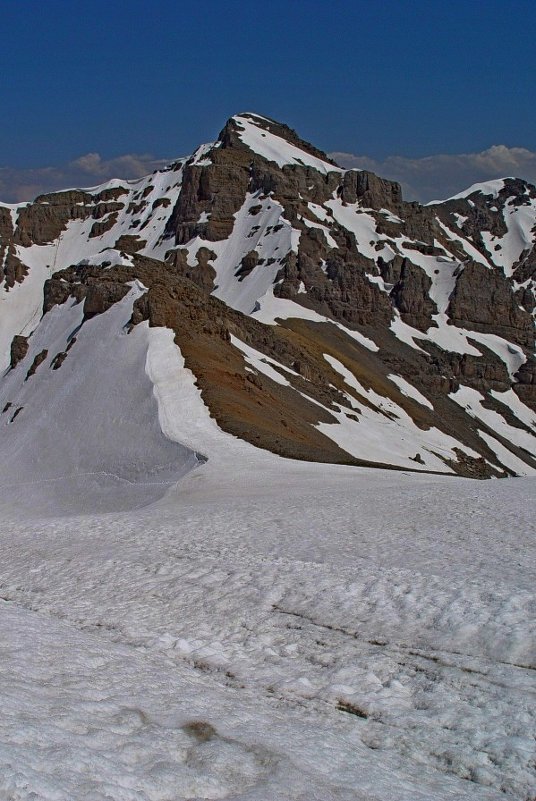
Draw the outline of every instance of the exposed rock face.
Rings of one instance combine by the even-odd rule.
[[[476,458],[469,456],[460,449],[456,447],[455,452],[457,457],[457,461],[452,461],[451,465],[455,471],[461,475],[473,478],[484,479],[490,477],[488,465],[483,457]]]
[[[26,380],[27,380],[36,373],[37,369],[46,359],[48,355],[48,349],[44,349],[36,355],[26,375]]]
[[[28,342],[28,338],[17,334],[12,340],[10,352],[10,367],[13,369],[26,356],[29,347]]]
[[[528,406],[536,412],[536,358],[532,354],[514,376],[518,383],[514,383],[513,388],[518,397]]]
[[[170,326],[189,367],[194,371],[205,402],[223,429],[283,455],[325,461],[392,464],[348,453],[338,439],[329,437],[342,417],[364,431],[371,413],[394,425],[389,436],[400,436],[406,421],[423,434],[426,447],[408,452],[407,469],[448,469],[470,476],[505,475],[514,470],[489,443],[493,437],[511,452],[513,462],[536,467],[532,446],[516,447],[495,430],[482,410],[492,410],[509,425],[533,437],[528,410],[536,408],[536,360],[534,352],[534,321],[536,282],[536,188],[515,179],[494,182],[442,203],[428,206],[404,202],[399,185],[366,171],[344,171],[285,125],[247,113],[230,119],[215,143],[130,186],[115,182],[95,190],[72,190],[42,196],[13,210],[0,206],[0,282],[12,301],[30,273],[42,276],[44,314],[67,303],[83,303],[82,325],[123,299],[137,279],[147,290],[135,303],[130,323]],[[15,335],[9,357],[12,367],[28,354],[26,338]],[[527,408],[520,417],[495,395],[512,390]],[[76,340],[54,347],[51,369],[58,370]],[[253,365],[237,342],[268,360],[270,371]],[[431,431],[460,444],[435,447]],[[9,337],[29,329],[30,317],[17,321]],[[27,374],[33,375],[44,358],[41,350]],[[344,380],[345,369],[356,379]]]
[[[423,376],[424,384],[434,381],[433,374],[441,374],[441,386],[448,392],[456,392],[460,384],[477,390],[505,392],[510,388],[511,383],[508,371],[504,362],[491,350],[480,343],[470,340],[475,348],[481,352],[480,356],[464,353],[448,352],[430,343],[422,343],[431,356],[430,364],[433,368],[432,375]]]
[[[329,310],[334,318],[354,326],[384,324],[388,324],[392,317],[392,308],[387,297],[376,286],[367,279],[363,265],[345,261],[336,255],[330,256],[326,262],[326,275],[331,284],[328,291],[323,295],[319,291],[320,299]]]
[[[105,233],[113,228],[117,221],[118,217],[117,211],[116,213],[109,214],[103,221],[98,221],[94,222],[89,233],[89,237],[101,237]]]
[[[15,283],[21,283],[28,272],[28,268],[26,266],[14,253],[12,248],[10,248],[6,255],[4,266],[5,280],[5,284],[7,288],[11,288],[15,286]]]
[[[241,259],[240,266],[236,272],[237,278],[241,281],[254,270],[258,263],[259,259],[259,254],[254,250],[249,252]]]
[[[522,284],[528,281],[536,281],[536,246],[533,245],[530,249],[524,251],[514,268],[514,277],[518,283]],[[532,292],[532,297],[534,297],[534,293]]]
[[[168,223],[167,232],[174,233],[176,245],[184,244],[197,235],[209,241],[215,241],[227,238],[233,230],[234,216],[243,204],[249,181],[249,172],[245,157],[236,164],[231,158],[229,152],[221,149],[213,152],[213,163],[203,167],[187,163],[184,169],[182,190],[175,208]],[[207,217],[206,222],[198,222],[204,213]]]
[[[55,370],[59,369],[67,357],[68,354],[67,351],[63,351],[56,354],[51,363],[51,367]]]
[[[528,348],[534,348],[534,326],[530,313],[520,308],[510,284],[499,272],[491,271],[481,264],[471,263],[464,268],[457,280],[455,288],[450,300],[448,312],[453,323],[459,326],[482,332],[494,333]]]
[[[6,208],[0,207],[0,283],[3,283],[6,277],[6,256],[10,253],[11,259],[13,256],[12,246],[13,232],[12,217],[10,209]],[[6,282],[9,286],[13,285],[15,279],[13,275],[12,279]]]
[[[67,191],[38,196],[35,201],[19,211],[15,236],[15,243],[25,246],[33,244],[42,245],[53,241],[57,239],[71,220],[83,220],[90,217],[96,220],[103,218],[105,215],[119,211],[124,204],[111,200],[113,190],[106,190],[96,195],[91,195],[86,192],[77,190]]]
[[[44,286],[44,290],[43,313],[45,314],[49,311],[56,305],[61,305],[68,299],[72,292],[78,302],[85,296],[85,290],[79,284],[75,287],[70,286],[66,281],[58,278],[56,274],[53,278],[46,280]]]
[[[526,311],[530,314],[532,314],[536,307],[536,297],[533,290],[527,287],[521,287],[515,291],[515,298],[518,304]]]
[[[486,189],[478,190],[459,198],[448,200],[441,204],[433,206],[442,220],[456,223],[456,217],[461,217],[459,228],[464,235],[472,240],[481,252],[487,253],[487,247],[482,236],[483,232],[488,232],[498,238],[504,237],[508,230],[504,214],[505,207],[513,211],[527,205],[530,205],[530,201],[536,199],[536,188],[521,179],[509,178],[503,181],[501,186],[495,188],[493,192]]]
[[[121,283],[96,281],[89,284],[84,301],[84,319],[88,319],[104,312],[114,304],[123,298],[128,293],[128,287]]]
[[[359,254],[353,236],[347,232],[345,237],[334,231],[339,238],[339,249],[331,249],[327,246],[325,236],[320,229],[310,228],[302,231],[299,244],[297,258],[292,253],[286,258],[282,269],[277,276],[279,283],[275,290],[277,296],[298,301],[324,314],[351,326],[382,324],[389,324],[392,317],[392,307],[387,296],[367,276],[367,271],[374,271],[374,263]],[[300,283],[305,287],[305,293],[300,293]]]
[[[115,244],[116,249],[128,254],[136,253],[143,249],[147,244],[146,240],[141,239],[138,235],[123,235],[118,238]]]
[[[422,269],[414,265],[409,259],[405,258],[401,260],[397,277],[390,295],[401,316],[402,320],[407,324],[422,331],[426,331],[432,326],[436,325],[432,319],[432,315],[437,314],[437,307],[430,297],[429,293],[432,283],[430,279]],[[392,273],[387,277],[394,280],[396,274]]]
[[[402,203],[402,193],[400,185],[395,182],[380,178],[373,173],[364,170],[362,171],[349,171],[344,174],[340,190],[340,195],[343,202],[352,204],[360,201],[364,207],[376,209],[384,208],[397,211]]]
[[[215,271],[211,263],[212,260],[216,258],[216,254],[207,248],[202,247],[197,250],[196,257],[196,263],[192,266],[187,262],[188,252],[186,249],[171,250],[167,256],[166,261],[170,266],[174,273],[187,278],[201,288],[208,294],[214,289],[214,283]]]

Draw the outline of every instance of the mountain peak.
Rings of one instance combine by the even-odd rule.
[[[532,198],[536,197],[536,187],[532,184],[524,179],[509,176],[476,183],[472,185],[460,192],[444,200],[435,200],[425,204],[430,206],[453,201],[475,199],[481,200],[491,198],[492,201],[503,200],[503,201],[515,198],[522,201],[524,197],[528,198]]]
[[[280,167],[291,165],[309,166],[323,173],[342,170],[326,153],[300,138],[296,131],[284,124],[253,112],[245,112],[234,115],[229,119],[218,137],[218,141],[225,147],[245,147],[270,161],[274,161]]]
[[[130,365],[129,343],[140,341],[142,372],[144,326],[170,329],[213,417],[225,431],[278,454],[296,458],[486,476],[536,473],[536,360],[534,351],[536,190],[513,178],[471,187],[467,196],[432,206],[404,202],[399,185],[365,171],[343,171],[288,126],[250,111],[230,117],[217,142],[199,147],[191,157],[137,181],[46,195],[21,208],[0,208],[0,296],[4,309],[0,323],[0,355],[7,370],[0,381],[0,433],[15,450],[22,435],[31,444],[21,481],[41,480],[34,467],[34,435],[39,433],[43,460],[49,451],[46,420],[57,397],[68,398],[56,431],[70,418],[72,425],[65,447],[77,437],[78,406],[70,388],[85,374],[88,383],[112,387],[107,358],[100,373],[93,371],[99,344],[123,332],[124,358]],[[93,421],[112,438],[118,406],[95,406]],[[106,474],[132,476],[123,461],[122,448],[106,458]],[[81,465],[87,472],[99,465],[97,461]]]

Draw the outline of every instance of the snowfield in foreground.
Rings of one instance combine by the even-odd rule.
[[[435,801],[465,799],[526,801],[535,797],[534,583],[536,503],[533,478],[481,482],[438,476],[293,462],[265,453],[221,432],[208,414],[168,330],[149,329],[146,372],[154,387],[163,434],[209,458],[153,503],[138,510],[79,516],[59,515],[61,486],[56,491],[57,513],[17,514],[13,497],[2,497],[0,539],[0,798],[10,801],[173,801],[184,799],[343,801]]]
[[[277,461],[264,476],[239,467],[234,478],[210,476],[209,464],[190,474],[166,500],[136,513],[13,523],[3,526],[1,544],[0,797],[8,799],[142,800],[220,798],[245,799],[528,799],[534,795],[534,629],[533,577],[535,504],[533,479],[482,482],[285,463]]]

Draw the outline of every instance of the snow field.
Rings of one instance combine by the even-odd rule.
[[[78,330],[83,315],[80,304],[52,309],[32,337],[29,358],[4,378],[0,403],[22,409],[17,419],[1,415],[0,584],[0,797],[10,801],[161,801],[223,798],[238,801],[532,801],[536,796],[535,761],[535,478],[476,483],[451,477],[293,462],[264,452],[221,431],[205,406],[170,331],[141,325],[126,334],[133,301],[145,289],[136,283],[125,299]],[[42,285],[51,272],[83,260],[93,264],[126,260],[113,247],[120,234],[138,235],[147,242],[141,253],[161,259],[174,242],[164,231],[181,190],[182,163],[135,182],[109,182],[127,189],[115,225],[100,237],[89,237],[93,220],[73,221],[54,244],[22,249],[31,273],[22,284],[0,294],[1,350],[5,366],[12,335],[32,333],[41,316]],[[291,316],[325,323],[325,317],[272,293],[281,258],[298,247],[299,237],[274,199],[247,195],[228,241],[209,242],[198,237],[187,245],[190,265],[203,245],[215,252],[216,296],[267,324]],[[432,451],[451,457],[457,442],[436,430],[421,431],[398,405],[363,387],[340,362],[325,356],[349,386],[378,406],[376,413],[348,396],[351,409],[334,412],[340,424],[319,427],[354,455],[418,469],[412,458],[419,451],[426,469],[446,469]],[[391,258],[399,249],[430,276],[439,326],[423,334],[395,319],[391,330],[414,348],[423,338],[460,353],[480,353],[470,339],[494,349],[514,375],[525,355],[504,339],[447,326],[445,313],[459,262],[420,254],[378,234],[373,213],[332,200],[325,206],[354,235],[364,256]],[[262,129],[262,118],[237,116],[242,142],[280,165],[304,164],[325,173],[338,170]],[[489,238],[489,260],[464,238],[465,252],[491,269],[493,261],[507,272],[527,242],[533,208],[523,207],[505,217],[508,233],[501,241]],[[535,439],[482,405],[480,395],[463,386],[452,398],[530,452]],[[286,384],[277,362],[234,338],[249,368]],[[512,393],[493,393],[532,431],[536,425],[533,413]],[[492,436],[479,434],[515,472],[532,472]],[[251,249],[266,260],[240,282],[235,269]],[[400,391],[425,407],[430,403],[409,383],[391,374]],[[50,352],[33,377],[23,380],[31,359],[46,346]],[[58,372],[51,369],[52,357],[66,349],[74,333],[78,340]],[[327,209],[308,204],[331,245]],[[210,164],[210,144],[193,154],[198,167]],[[339,325],[366,348],[379,350],[372,340]],[[469,188],[497,196],[503,181]],[[129,211],[145,194],[145,209]]]
[[[0,789],[11,801],[101,801],[161,801],[172,798],[278,799],[440,801],[444,799],[527,799],[533,792],[534,722],[534,497],[532,479],[485,482],[294,462],[265,453],[220,431],[202,403],[191,372],[185,370],[170,330],[139,327],[149,346],[145,369],[154,386],[160,424],[167,437],[209,457],[207,462],[172,486],[161,500],[142,509],[89,516],[45,518],[37,505],[31,518],[6,521],[0,529],[0,629],[4,649],[1,662]],[[262,355],[247,354],[256,368]]]
[[[133,302],[146,290],[137,282],[125,297],[105,313],[87,321],[81,326],[84,305],[73,302],[54,307],[46,316],[31,340],[28,356],[4,377],[0,392],[0,409],[11,407],[0,415],[1,449],[0,474],[3,490],[0,506],[5,514],[91,511],[109,511],[143,505],[159,497],[188,470],[194,468],[198,461],[193,451],[165,437],[160,426],[153,384],[145,374],[148,343],[147,327],[139,325],[128,334],[126,327],[131,315]],[[46,349],[49,354],[27,381],[27,371],[35,356]],[[57,371],[51,366],[58,353],[68,353]],[[74,336],[77,340],[71,349],[66,351]]]
[[[533,788],[533,623],[534,497],[530,480],[483,482],[326,468],[277,461],[268,472],[253,472],[251,462],[232,471],[209,473],[210,462],[185,478],[162,502],[137,513],[21,523],[4,529],[0,544],[3,658],[0,788],[11,788],[16,774],[20,798],[59,799],[108,797],[115,799],[207,798],[298,799],[525,799]],[[210,724],[218,733],[200,742],[183,727],[194,720]],[[508,527],[514,513],[520,527],[514,532]]]

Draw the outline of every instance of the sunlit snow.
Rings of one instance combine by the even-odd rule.
[[[22,283],[0,291],[0,353],[5,370],[13,334],[31,335],[28,358],[4,374],[0,402],[0,645],[0,799],[8,801],[184,801],[203,798],[247,801],[531,801],[536,797],[535,762],[535,471],[503,445],[503,441],[532,454],[536,416],[513,391],[489,393],[503,407],[489,408],[481,394],[463,384],[450,398],[473,418],[475,432],[509,470],[528,477],[480,483],[452,475],[461,444],[444,429],[416,425],[420,414],[434,412],[433,403],[411,382],[390,371],[384,379],[394,400],[359,380],[342,362],[325,353],[345,405],[322,406],[333,421],[316,427],[354,458],[393,465],[395,471],[285,460],[223,432],[211,415],[170,329],[129,325],[133,302],[147,290],[138,281],[109,311],[83,322],[83,304],[70,300],[42,317],[43,283],[55,271],[74,264],[129,265],[133,258],[114,246],[121,235],[140,235],[140,254],[163,260],[177,244],[167,226],[179,196],[185,159],[136,182],[112,181],[94,190],[125,188],[124,205],[103,235],[91,236],[93,218],[70,221],[55,242],[16,250],[30,270]],[[290,318],[337,327],[373,356],[380,348],[371,338],[308,308],[306,283],[299,284],[300,302],[276,297],[273,287],[286,256],[298,249],[301,231],[286,219],[281,203],[259,192],[247,194],[228,239],[213,241],[197,236],[184,245],[191,268],[202,246],[213,252],[216,298],[268,325]],[[355,236],[360,254],[372,260],[406,256],[430,277],[436,324],[424,332],[408,326],[395,311],[390,331],[415,350],[428,341],[455,353],[478,356],[480,344],[497,353],[513,377],[527,357],[520,347],[500,337],[448,325],[446,310],[462,263],[445,250],[433,257],[408,247],[405,238],[380,235],[373,210],[342,202],[336,194],[323,206],[309,202],[302,224],[322,229],[329,248],[337,245],[330,230],[333,219]],[[508,275],[529,241],[534,202],[505,209],[506,236],[483,235],[489,259],[459,233],[439,222],[446,239],[459,243],[469,258]],[[243,114],[234,118],[242,143],[280,167],[304,165],[325,175],[340,170],[270,132],[266,118]],[[232,335],[247,372],[258,372],[292,392],[293,371]],[[497,198],[503,180],[474,185],[456,198],[478,191]],[[212,164],[211,144],[200,147],[189,162],[202,169]],[[254,250],[259,260],[249,273],[239,272],[243,258]],[[28,365],[45,347],[49,354],[29,378]],[[402,221],[384,208],[379,213],[393,225]],[[369,280],[389,292],[381,276],[370,273]],[[67,354],[59,370],[52,369],[57,354]],[[14,224],[21,206],[8,206]],[[197,223],[209,223],[210,212],[202,211]]]
[[[159,501],[141,510],[73,517],[41,514],[4,523],[0,534],[2,659],[0,666],[0,791],[6,799],[148,801],[202,798],[266,801],[375,801],[520,800],[534,790],[533,622],[534,504],[533,479],[486,482],[293,462],[262,452],[220,431],[203,405],[190,372],[184,369],[170,331],[146,328],[149,341],[147,372],[154,384],[160,420],[167,435],[208,456],[208,461],[186,476]]]

